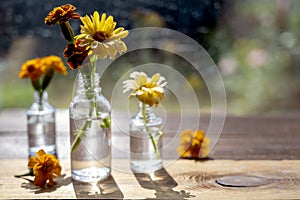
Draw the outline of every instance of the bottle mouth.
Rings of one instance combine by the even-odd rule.
[[[45,90],[41,93],[37,91],[34,92],[34,101],[37,102],[44,102],[48,100],[48,95],[47,90],[46,92]]]
[[[77,93],[83,94],[82,93],[88,94],[97,93],[101,92],[101,88],[99,85],[100,81],[100,77],[98,73],[90,74],[85,74],[79,73],[78,77],[77,86]]]

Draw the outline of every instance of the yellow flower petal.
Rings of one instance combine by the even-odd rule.
[[[103,26],[101,31],[108,33],[110,33],[109,31],[109,27],[110,29],[112,22],[113,24],[113,17],[111,16],[109,16],[106,20]]]
[[[103,13],[101,17],[100,26],[99,24],[99,29],[96,30],[98,31],[102,31],[102,29],[106,20],[106,13]]]
[[[125,37],[128,35],[128,31],[124,31],[122,27],[115,30],[116,24],[113,20],[112,15],[106,18],[106,14],[104,12],[100,18],[99,14],[96,10],[91,16],[80,17],[83,24],[81,27],[80,35],[75,36],[76,41],[80,40],[79,42],[79,46],[84,47],[93,51],[90,54],[98,55],[98,59],[103,59],[108,56],[112,59],[114,59],[117,53],[123,54],[127,49],[126,45],[120,39]],[[116,35],[115,33],[116,30]]]
[[[124,30],[124,28],[120,27],[114,30],[113,32],[114,35],[116,35],[118,34]],[[126,31],[128,33],[128,31]],[[125,31],[124,32],[125,32]]]
[[[100,30],[100,17],[98,12],[96,10],[93,15],[94,19],[93,20],[94,25],[95,23],[95,28],[96,30]]]
[[[131,80],[124,81],[123,84],[123,92],[126,92],[130,90],[133,90],[129,97],[136,96],[138,100],[150,106],[157,105],[163,100],[164,96],[164,90],[162,87],[162,83],[165,87],[166,83],[166,82],[161,83],[161,81],[159,85],[158,81],[160,80],[165,80],[163,76],[162,78],[158,73],[149,78],[146,73],[142,72],[132,72],[130,75]]]

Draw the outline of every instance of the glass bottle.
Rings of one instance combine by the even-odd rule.
[[[162,141],[163,132],[162,131],[163,119],[155,115],[153,108],[146,104],[139,102],[139,111],[137,115],[132,117],[130,121],[130,163],[132,172],[141,173],[149,172],[161,169],[163,166],[161,157]]]
[[[110,104],[106,98],[101,93],[101,89],[99,86],[99,77],[98,73],[86,74],[80,72],[77,81],[78,84],[76,93],[71,102],[69,107],[70,125],[71,158],[71,175],[74,180],[85,182],[96,182],[105,179],[110,176],[111,170],[111,130],[110,121],[111,109]]]
[[[46,90],[41,94],[35,91],[34,94],[34,101],[30,108],[26,111],[27,119],[27,128],[28,138],[29,152],[29,156],[36,156],[36,152],[42,149],[47,153],[57,156],[56,149],[56,130],[55,115],[56,111],[55,107],[48,102],[48,94]]]

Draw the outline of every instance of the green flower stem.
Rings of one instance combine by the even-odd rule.
[[[94,110],[96,110],[95,114],[97,119],[99,116],[97,104],[96,94],[94,93],[95,89],[95,85],[94,84],[95,80],[95,76],[94,75],[96,71],[96,65],[98,57],[95,55],[90,58],[90,62],[88,66],[88,72],[91,76],[90,79],[86,79],[86,77],[84,73],[82,74],[84,79],[90,81],[84,83],[84,86],[86,90],[86,96],[89,100],[93,100],[91,103],[92,106],[90,107],[89,114],[89,118],[93,118],[92,117]],[[92,120],[87,120],[80,128],[76,133],[76,137],[72,144],[71,148],[71,152],[75,151],[79,144],[80,144],[81,140],[85,135],[87,131],[91,126],[92,122]],[[109,128],[110,126],[110,118],[105,118],[104,120],[103,118],[103,123],[99,123],[99,125],[103,128]]]
[[[110,118],[107,118],[103,119],[103,124],[101,124],[101,127],[104,128],[109,128],[111,125],[111,119]]]
[[[144,126],[150,138],[153,145],[156,156],[156,159],[159,159],[160,155],[158,150],[157,147],[157,143],[152,135],[149,130],[147,126],[147,122],[146,109],[146,104],[144,103],[142,103],[142,113],[144,121]]]
[[[24,174],[18,175],[14,175],[14,177],[19,178],[25,176],[34,176],[33,169],[34,168],[30,168],[28,172]]]
[[[31,82],[34,89],[35,90],[38,92],[39,96],[39,104],[41,107],[42,103],[43,94],[46,89],[50,83],[54,75],[55,72],[51,67],[43,77],[42,82],[40,79],[32,80],[31,78]]]
[[[81,139],[85,134],[88,128],[90,128],[92,121],[88,120],[90,121],[86,121],[84,125],[77,131],[77,134],[75,139],[72,144],[71,148],[71,152],[72,152],[77,148],[81,141]]]
[[[38,92],[39,98],[39,106],[43,105],[42,104],[42,98],[44,90],[42,89],[41,84],[39,79],[35,80],[32,80],[31,78],[32,87],[33,85],[34,90]]]
[[[72,28],[68,20],[67,22],[63,23],[60,24],[60,27],[65,39],[70,43],[74,43],[74,33]]]
[[[41,90],[45,90],[47,88],[51,81],[53,77],[55,72],[54,69],[50,68],[47,72],[43,78],[42,84],[41,86]]]
[[[76,131],[76,137],[72,144],[71,148],[71,152],[74,152],[80,143],[81,141],[81,137],[82,139],[87,131],[87,129],[91,127],[92,120],[87,120],[80,128],[80,129]],[[88,92],[94,90],[94,83],[93,85],[94,77],[94,71],[95,70],[91,69],[91,75],[90,82],[84,82],[84,86],[86,90],[86,97],[89,99],[96,98],[96,95],[93,93],[90,93]],[[94,108],[97,109],[97,105],[95,101],[93,101],[89,111],[89,116],[91,119]],[[90,67],[92,68],[95,67],[94,61],[95,63],[96,61],[96,59],[91,60],[89,66]],[[84,79],[86,79],[85,75],[83,74],[82,74]],[[92,96],[90,95],[92,94]],[[96,113],[97,115],[97,112]]]
[[[33,80],[32,78],[31,81],[33,87],[36,91],[40,91],[41,89],[41,85],[39,79]]]

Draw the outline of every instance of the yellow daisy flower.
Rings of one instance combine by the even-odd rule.
[[[107,18],[105,13],[103,13],[100,20],[99,12],[95,11],[92,16],[85,16],[80,18],[83,24],[81,27],[81,34],[76,36],[75,35],[75,39],[80,41],[79,46],[85,47],[86,50],[91,50],[93,54],[97,54],[100,59],[104,59],[109,55],[112,60],[117,53],[123,54],[122,53],[126,52],[127,48],[125,44],[121,39],[126,37],[128,35],[128,31],[121,27],[116,29],[116,22],[114,22],[112,15]]]
[[[177,149],[177,151],[182,158],[195,158],[204,157],[208,155],[209,151],[209,145],[210,141],[206,136],[205,138],[205,133],[201,130],[195,130],[197,131],[190,130],[188,129],[181,132],[180,139],[180,145]]]
[[[130,93],[130,97],[135,96],[142,102],[149,105],[150,106],[157,105],[163,100],[164,96],[164,89],[163,87],[167,85],[165,78],[158,73],[154,74],[151,78],[147,76],[147,74],[143,72],[134,72],[130,74],[130,78],[132,78],[132,79],[124,81],[123,83],[124,93],[130,90],[133,90],[131,94]]]

